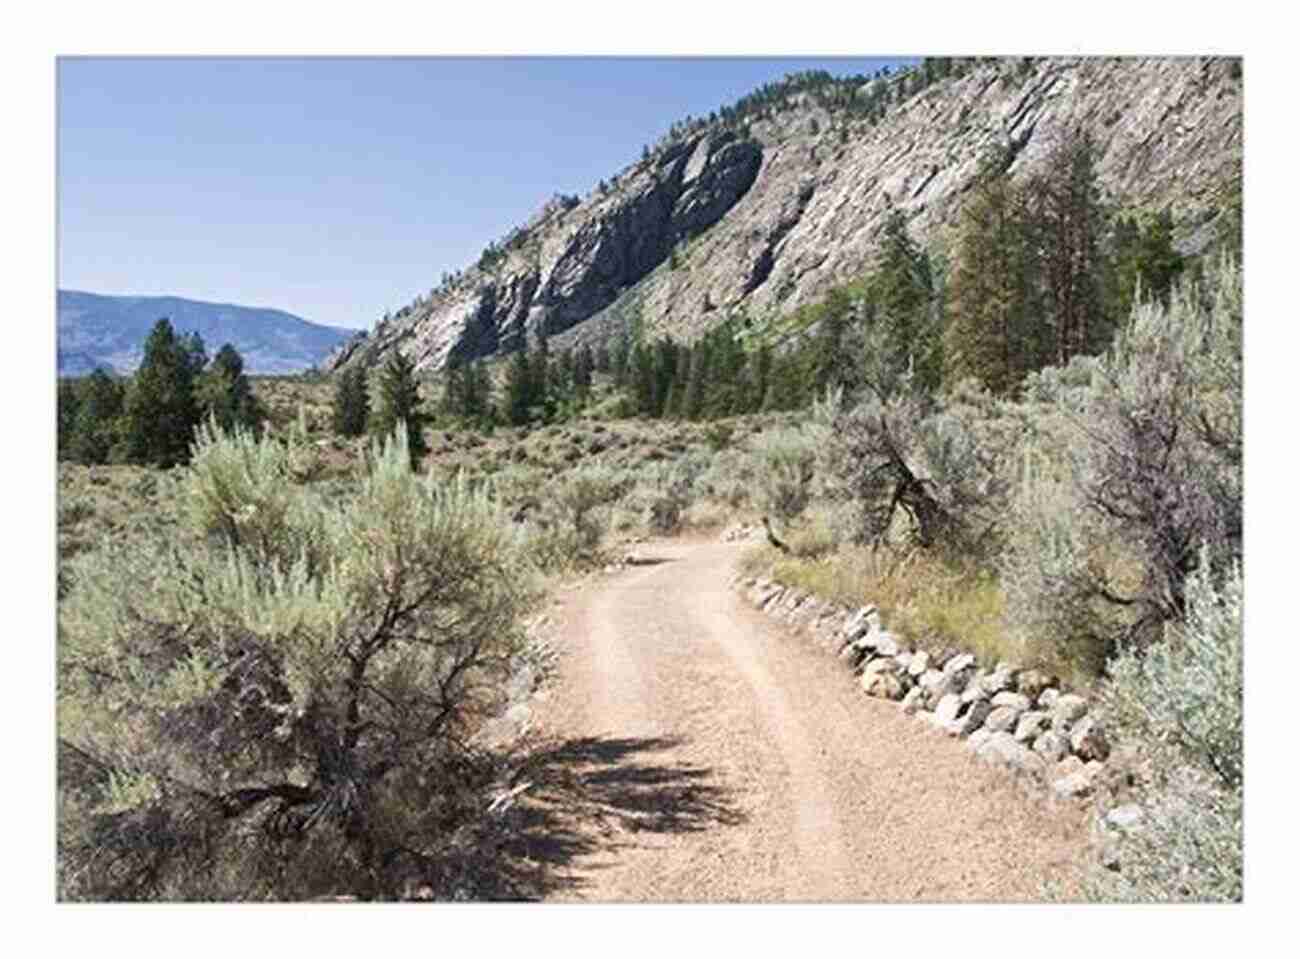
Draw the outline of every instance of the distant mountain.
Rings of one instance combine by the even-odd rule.
[[[60,376],[84,375],[99,366],[118,373],[130,373],[140,364],[144,340],[159,318],[168,318],[179,333],[199,332],[211,356],[225,343],[231,343],[243,356],[247,372],[267,374],[300,372],[322,361],[336,346],[354,334],[354,330],[322,326],[280,310],[196,301],[175,297],[111,296],[68,290],[58,290],[58,372]]]

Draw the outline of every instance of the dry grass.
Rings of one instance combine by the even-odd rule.
[[[859,547],[841,547],[838,551],[815,558],[780,554],[766,544],[746,550],[740,566],[751,575],[766,575],[786,585],[804,589],[824,599],[849,607],[873,604],[879,608],[886,625],[920,648],[935,650],[952,645],[973,652],[982,663],[992,664],[1003,659],[1023,663],[1026,652],[1011,638],[1003,623],[1004,597],[994,576],[919,550],[903,553]]]

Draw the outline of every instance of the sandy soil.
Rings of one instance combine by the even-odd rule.
[[[536,704],[535,766],[526,804],[533,819],[532,840],[514,851],[549,876],[540,893],[546,898],[600,901],[1016,901],[1041,899],[1048,880],[1071,888],[1084,854],[1083,816],[1077,810],[1050,806],[1023,793],[1007,772],[987,766],[961,744],[902,714],[897,705],[867,698],[840,664],[768,621],[729,587],[737,545],[673,540],[641,549],[651,563],[599,578],[563,600],[557,675]]]

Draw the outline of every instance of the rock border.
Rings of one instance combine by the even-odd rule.
[[[1004,661],[981,671],[973,654],[954,647],[936,653],[910,648],[902,638],[884,628],[878,608],[874,604],[852,609],[825,601],[806,591],[767,578],[739,574],[732,583],[753,607],[806,635],[814,645],[837,658],[853,673],[865,695],[900,703],[902,710],[952,737],[963,739],[982,759],[1008,768],[1042,785],[1058,798],[1086,800],[1100,788],[1111,749],[1101,724],[1091,713],[1087,698],[1062,688],[1058,680],[1036,669],[1022,669]]]

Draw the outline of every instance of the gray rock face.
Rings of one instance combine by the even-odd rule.
[[[696,129],[615,175],[609,186],[578,201],[554,200],[502,242],[499,263],[483,262],[337,349],[323,365],[327,371],[355,362],[374,365],[399,348],[422,370],[441,368],[449,358],[468,359],[513,349],[523,330],[557,333],[552,349],[606,340],[630,312],[640,314],[648,337],[696,338],[731,312],[787,314],[858,274],[878,249],[883,222],[894,207],[906,214],[914,241],[924,246],[948,233],[959,220],[961,203],[989,146],[1010,140],[1017,152],[1008,173],[1016,182],[1040,170],[1057,132],[1082,121],[1097,143],[1100,186],[1115,202],[1135,209],[1172,208],[1177,242],[1193,245],[1213,221],[1215,189],[1237,170],[1241,154],[1242,90],[1226,59],[1057,57],[1034,60],[1024,72],[1011,60],[987,63],[903,97],[878,124],[849,121],[801,95],[766,117],[750,121],[744,136],[715,124]]]
[[[1039,709],[1046,711],[1050,713],[1054,708],[1061,695],[1057,689],[1053,688],[1044,689],[1037,699],[1037,705]]]

